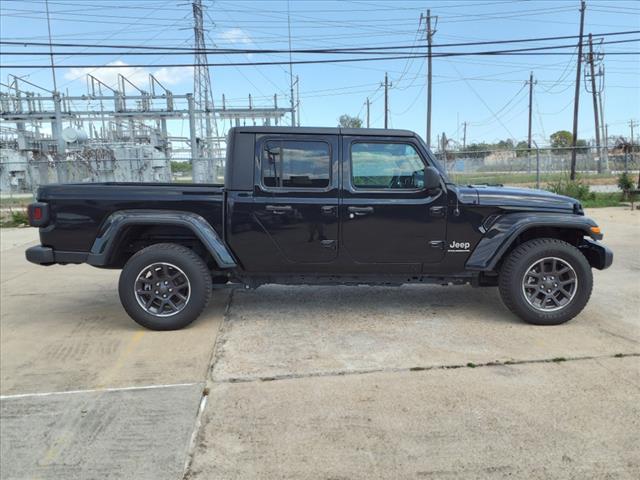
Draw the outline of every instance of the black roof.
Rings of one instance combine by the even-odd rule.
[[[233,127],[231,130],[241,133],[270,133],[283,134],[287,133],[296,134],[312,134],[335,135],[341,134],[344,135],[355,135],[364,136],[368,135],[383,136],[388,136],[411,137],[418,136],[414,132],[407,130],[391,129],[369,128],[313,127],[291,127],[269,126],[251,126],[247,127]]]

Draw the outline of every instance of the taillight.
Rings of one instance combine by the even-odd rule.
[[[38,202],[28,205],[28,214],[30,226],[39,227],[45,226],[49,220],[49,204],[42,202]]]

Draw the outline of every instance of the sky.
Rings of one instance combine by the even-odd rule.
[[[579,33],[579,0],[374,1],[252,0],[204,0],[206,39],[208,48],[288,49],[287,13],[291,20],[291,47],[295,49],[348,47],[421,46],[425,44],[424,24],[419,21],[428,8],[438,21],[432,43],[436,44],[574,35]],[[501,139],[526,140],[528,117],[528,77],[532,70],[535,79],[533,109],[533,138],[541,145],[547,144],[550,134],[561,129],[571,130],[576,62],[575,48],[567,48],[568,55],[442,57],[433,59],[432,144],[441,132],[454,141],[462,142],[463,122],[467,123],[467,142],[495,142]],[[371,99],[370,126],[383,127],[384,107],[382,83],[386,71],[392,85],[389,91],[390,127],[414,130],[424,137],[426,126],[426,59],[414,58],[353,63],[293,65],[293,75],[299,77],[301,125],[336,126],[340,115],[347,114],[365,119],[365,98]],[[53,42],[184,47],[193,46],[192,6],[187,0],[49,0]],[[119,72],[146,90],[149,72],[177,95],[193,91],[193,71],[188,67],[161,67],[162,63],[191,63],[193,55],[121,55],[65,57],[65,49],[55,47],[57,87],[74,95],[87,93],[86,72],[114,85]],[[610,135],[629,135],[629,120],[640,121],[640,42],[603,45],[605,73],[604,109]],[[224,93],[227,106],[246,107],[251,93],[254,106],[270,106],[276,93],[282,106],[289,102],[289,65],[265,66],[226,66],[210,68],[215,105],[219,106]],[[1,0],[1,40],[48,41],[44,0]],[[640,2],[620,0],[586,0],[585,34],[640,30]],[[10,73],[52,90],[52,76],[50,68],[13,69],[10,64],[47,65],[49,56],[2,56],[2,83]],[[578,137],[589,140],[594,136],[593,102],[582,78]],[[210,55],[211,63],[288,61],[288,54]],[[498,48],[521,48],[576,43],[573,39],[502,45]],[[64,68],[72,64],[111,65],[146,64],[147,68]],[[46,51],[47,47],[1,46],[3,51]],[[495,48],[496,47],[434,47],[434,52]],[[293,54],[293,60],[319,59],[308,54]],[[606,40],[640,38],[640,33]],[[75,51],[96,52],[97,48],[71,48]],[[637,52],[632,55],[613,55],[612,52]]]

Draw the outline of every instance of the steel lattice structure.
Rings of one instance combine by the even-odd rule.
[[[197,114],[195,125],[198,144],[196,149],[200,158],[194,160],[194,179],[198,180],[201,176],[206,176],[206,170],[202,172],[200,168],[207,169],[209,159],[220,157],[218,137],[218,131],[213,101],[213,94],[204,34],[203,11],[202,0],[194,0],[192,4],[194,23],[194,90],[193,94],[195,111],[204,112]],[[214,169],[223,167],[220,165],[211,165]],[[200,163],[199,159],[205,160]]]

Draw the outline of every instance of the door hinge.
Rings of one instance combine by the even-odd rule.
[[[433,240],[429,242],[430,247],[444,250],[445,244],[444,240]]]

